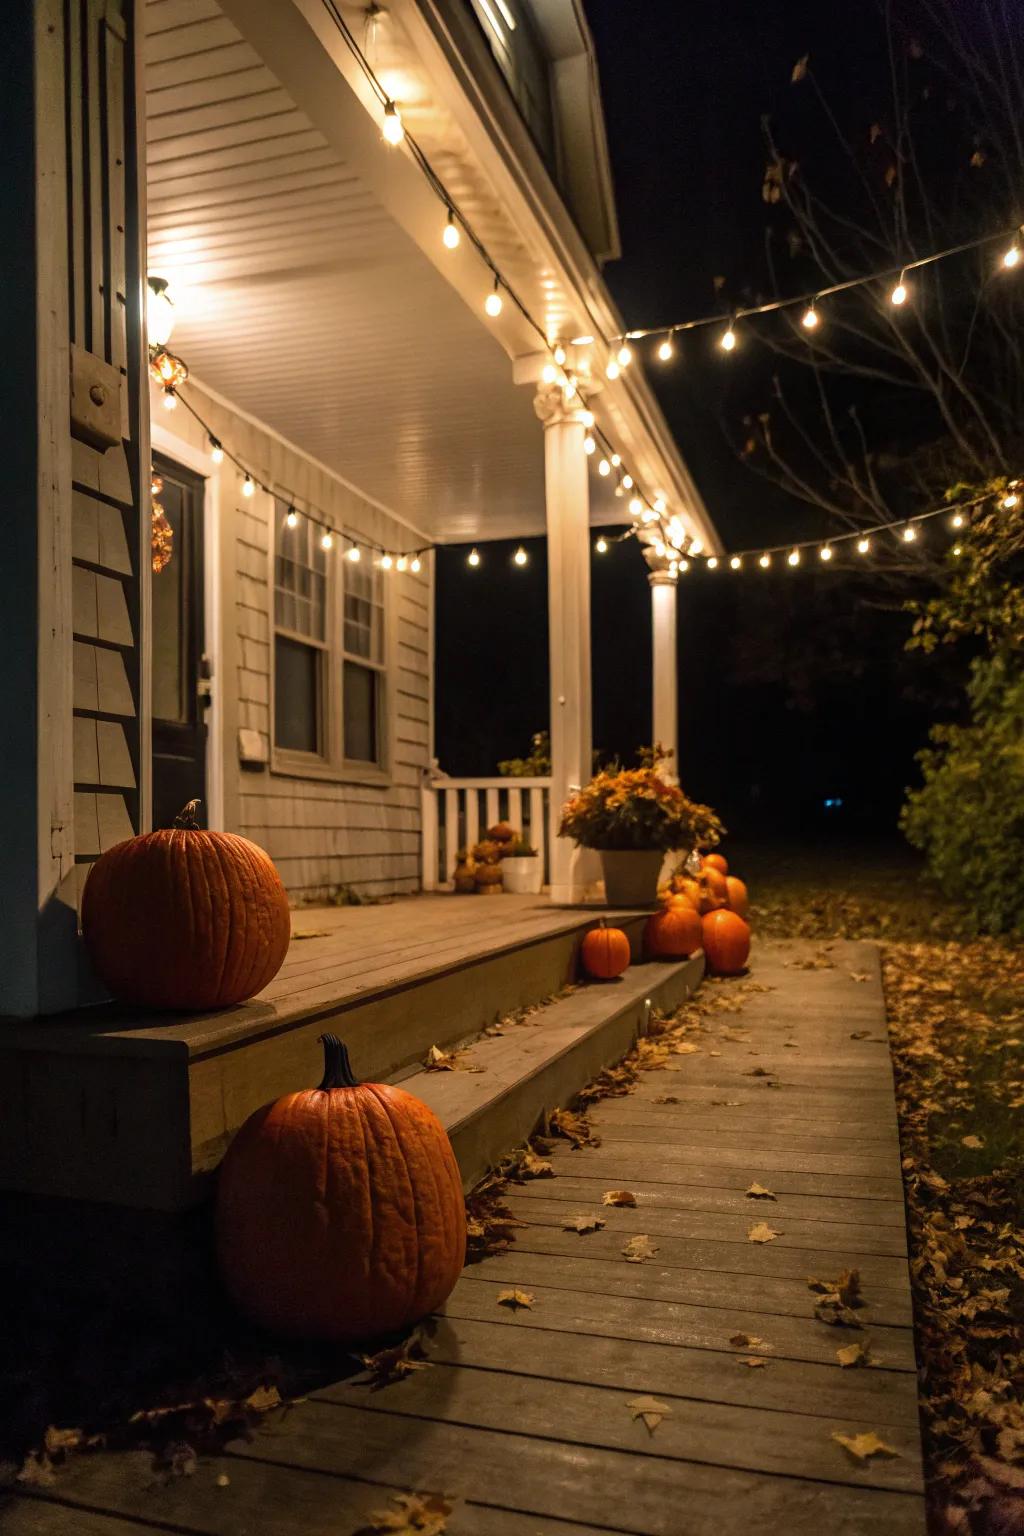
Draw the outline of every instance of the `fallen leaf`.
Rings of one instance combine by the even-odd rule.
[[[859,983],[866,983],[870,978],[869,973],[850,971],[848,974],[853,981]]]
[[[635,1207],[637,1203],[636,1195],[632,1191],[624,1190],[607,1190],[603,1196],[603,1204],[608,1206],[625,1207]]]
[[[653,1435],[655,1430],[665,1417],[670,1416],[672,1411],[669,1405],[663,1403],[652,1396],[642,1396],[630,1400],[627,1405],[631,1410],[634,1421],[638,1418],[642,1419],[649,1433]]]
[[[793,67],[791,74],[791,83],[798,83],[806,77],[808,71],[809,61],[809,54],[806,54],[799,58]]]
[[[383,1349],[373,1354],[360,1354],[358,1358],[364,1366],[366,1377],[355,1377],[355,1385],[368,1385],[373,1391],[402,1380],[409,1374],[428,1368],[430,1364],[426,1357],[422,1333],[417,1329],[406,1339],[394,1346]]]
[[[748,1241],[759,1244],[767,1243],[774,1240],[782,1234],[779,1230],[774,1229],[764,1222],[760,1222],[750,1228],[748,1234]]]
[[[653,1102],[660,1105],[677,1104],[681,1102],[678,1096],[669,1094],[656,1096],[653,1100]]]
[[[467,1054],[466,1049],[454,1049],[450,1051],[443,1051],[436,1045],[432,1045],[429,1050],[423,1062],[424,1069],[428,1071],[448,1071],[463,1070],[477,1072],[485,1070],[480,1066],[467,1063],[461,1059]]]
[[[230,1477],[225,1473],[220,1473],[216,1479],[216,1486],[221,1487],[225,1487],[230,1486]]]
[[[738,1363],[746,1367],[753,1369],[766,1367],[769,1362],[763,1357],[740,1357]]]
[[[392,1536],[442,1536],[447,1529],[447,1522],[455,1503],[437,1494],[404,1493],[391,1496],[389,1502],[393,1508],[371,1512],[368,1523],[355,1532],[353,1536],[376,1536],[380,1533],[388,1533]]]
[[[550,1115],[549,1124],[551,1133],[569,1140],[575,1150],[587,1146],[600,1146],[600,1139],[592,1132],[589,1122],[584,1114],[566,1109],[557,1109]]]
[[[961,1144],[970,1149],[982,1149],[984,1146],[984,1140],[975,1134],[970,1134],[961,1138]]]
[[[870,1365],[870,1352],[869,1345],[866,1341],[862,1343],[856,1343],[841,1347],[836,1352],[837,1359],[841,1367],[848,1368]]]
[[[836,1301],[828,1300],[821,1300],[814,1306],[814,1315],[816,1319],[830,1326],[840,1326],[860,1329],[863,1325],[853,1310],[840,1304]]]
[[[538,1157],[531,1149],[527,1148],[518,1165],[518,1172],[522,1177],[531,1178],[551,1177],[555,1176],[553,1166],[550,1162]]]
[[[850,1437],[838,1432],[832,1432],[832,1438],[841,1445],[857,1460],[864,1461],[875,1455],[890,1457],[896,1457],[901,1454],[879,1438],[875,1432],[866,1432]]]
[[[291,941],[299,941],[330,936],[330,930],[293,931],[291,934]]]
[[[759,1336],[751,1335],[744,1332],[738,1332],[731,1336],[729,1340],[730,1344],[737,1348],[748,1349],[755,1348],[761,1346],[763,1342]]]
[[[766,1187],[755,1181],[749,1187],[745,1192],[747,1198],[758,1199],[777,1200],[776,1194]]]
[[[865,1304],[861,1289],[860,1273],[858,1268],[852,1268],[842,1272],[835,1280],[824,1280],[812,1277],[808,1279],[808,1289],[823,1296],[828,1302],[851,1308],[861,1307]]]
[[[748,1075],[756,1077],[770,1077],[772,1074],[770,1070],[760,1065],[747,1071],[744,1075]]]
[[[511,1288],[500,1292],[497,1298],[497,1304],[505,1306],[514,1311],[520,1308],[532,1309],[534,1300],[533,1295],[517,1288]]]
[[[282,1399],[277,1386],[259,1386],[243,1400],[243,1406],[257,1413],[263,1413],[281,1405]]]
[[[595,1215],[580,1214],[573,1217],[563,1224],[563,1230],[572,1230],[581,1235],[597,1231],[605,1227],[606,1223],[603,1219]]]
[[[659,1250],[657,1245],[652,1244],[649,1237],[644,1233],[630,1238],[621,1250],[627,1261],[633,1263],[641,1263],[653,1257]]]
[[[870,1037],[870,1030],[860,1030],[851,1033],[849,1037],[852,1040],[863,1040]]]
[[[682,1042],[674,1045],[672,1049],[674,1054],[688,1054],[700,1052],[700,1046],[690,1042]]]

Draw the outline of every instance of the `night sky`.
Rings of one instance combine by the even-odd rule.
[[[722,275],[734,300],[769,291],[764,246],[762,115],[769,114],[783,136],[806,145],[813,101],[789,82],[794,62],[808,52],[827,91],[865,122],[886,81],[883,35],[875,6],[824,6],[804,0],[717,0],[716,5],[684,6],[677,0],[586,0],[598,49],[621,232],[622,255],[604,274],[628,325],[657,324],[717,310],[713,279]],[[957,678],[902,652],[909,623],[898,596],[846,573],[759,571],[690,573],[679,583],[680,775],[687,791],[716,805],[736,835],[890,834],[930,721],[951,707]],[[536,540],[527,570],[510,572],[511,546],[488,545],[484,566],[470,573],[461,548],[438,553],[437,750],[441,766],[451,773],[493,774],[498,758],[527,753],[531,733],[548,724],[545,542]],[[740,463],[733,449],[743,413],[763,407],[774,361],[752,341],[726,361],[707,332],[679,339],[677,359],[668,369],[651,360],[646,369],[727,549],[823,535],[825,514],[795,503]],[[594,742],[601,754],[629,756],[650,737],[650,619],[646,567],[633,541],[592,557]],[[829,186],[828,152],[813,141],[819,183]],[[826,798],[844,800],[842,811],[824,809]]]

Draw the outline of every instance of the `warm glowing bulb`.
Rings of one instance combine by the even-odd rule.
[[[322,536],[320,542],[322,549],[329,551],[333,546],[333,535],[327,530]]]
[[[1003,497],[1001,505],[1005,510],[1013,510],[1019,503],[1019,497],[1016,492],[1010,491]]]
[[[503,301],[499,291],[497,279],[495,280],[494,286],[491,292],[487,296],[484,307],[487,315],[492,318],[495,318],[501,314],[503,307]]]
[[[614,381],[619,377],[621,371],[619,363],[613,358],[608,361],[605,372],[608,379]]]
[[[173,388],[166,388],[164,392],[163,405],[166,410],[171,411],[176,410],[178,402]]]
[[[1021,250],[1019,244],[1015,243],[1003,254],[1002,263],[1004,268],[1011,269],[1015,268],[1021,261]]]
[[[347,556],[348,560],[354,563],[358,563],[361,558],[361,552],[358,546],[352,545],[347,552]]]
[[[735,349],[737,342],[736,333],[731,325],[723,334],[720,341],[720,345],[723,350],[730,352]]]
[[[296,511],[292,507],[288,512],[285,519],[286,525],[289,529],[294,529],[298,524],[299,519]]]
[[[392,145],[397,145],[403,140],[405,130],[403,126],[400,112],[394,102],[390,101],[385,105],[385,113],[382,128],[382,135],[386,142]]]
[[[150,347],[164,347],[169,341],[174,328],[175,317],[174,305],[167,292],[167,281],[161,278],[149,278],[146,309],[147,337]]]
[[[579,418],[581,423],[587,430],[592,429],[595,423],[595,417],[593,412],[588,409],[585,409],[580,412]]]
[[[861,554],[867,554],[870,550],[870,539],[863,537],[857,541],[857,551]]]
[[[614,493],[617,498],[622,498],[625,494],[621,481],[616,484]]]
[[[659,494],[655,497],[653,505],[654,511],[660,514],[664,512],[666,508],[666,502],[664,496]]]
[[[738,555],[734,555],[730,560],[730,568],[734,570],[739,570],[742,566],[742,558]]]
[[[528,554],[521,545],[516,551],[514,555],[514,563],[520,567],[525,566],[528,560]]]
[[[822,561],[827,562],[832,559],[833,552],[831,547],[827,545],[820,547],[819,556]]]
[[[788,563],[791,567],[799,566],[801,557],[798,549],[793,549],[787,557]]]
[[[680,559],[677,563],[679,572],[684,573],[689,570],[689,562],[685,559]]]
[[[480,566],[481,558],[477,549],[473,548],[467,557],[467,562],[469,566],[474,567]]]
[[[403,573],[408,569],[408,561],[406,556],[402,555],[397,558],[396,563],[396,568],[398,572]]]
[[[415,574],[419,573],[422,567],[422,564],[419,556],[414,556],[410,563],[410,571]]]
[[[606,477],[610,474],[611,467],[608,460],[606,458],[602,458],[599,463],[598,468],[599,475]]]
[[[759,560],[759,566],[764,569],[768,569],[771,564],[771,556],[767,553],[763,553]]]
[[[242,488],[242,495],[247,498],[251,498],[254,494],[255,490],[255,486],[253,481],[249,475],[246,475]]]
[[[381,558],[380,563],[382,569],[389,570],[393,568],[393,557],[389,554],[385,553]]]
[[[627,472],[622,478],[622,484],[625,489],[628,490],[632,489],[634,485],[633,477]]]
[[[211,439],[211,447],[210,456],[213,463],[218,464],[222,463],[225,456],[223,447],[217,439]]]
[[[718,560],[716,556],[713,555],[708,558],[706,563],[707,569],[712,570],[716,569],[718,565]]]
[[[953,546],[951,552],[954,557],[959,557],[962,553],[962,547],[958,544]]]
[[[612,453],[611,458],[611,464],[616,468],[620,466],[622,462],[621,457],[618,453]]]
[[[906,302],[908,295],[908,290],[902,278],[893,289],[890,295],[890,301],[895,306],[901,306]]]
[[[950,520],[950,526],[955,529],[963,528],[965,521],[963,514],[958,512],[953,515]]]
[[[459,246],[461,238],[460,231],[455,221],[453,211],[449,209],[443,233],[443,243],[450,250],[454,250]]]
[[[902,536],[904,541],[909,543],[915,541],[917,537],[917,531],[914,526],[908,524],[903,530]]]
[[[644,509],[643,503],[639,496],[634,496],[630,499],[629,506],[629,512],[635,517],[640,516]]]
[[[691,543],[689,552],[692,557],[698,556],[703,551],[703,543],[698,539],[694,539]]]
[[[670,361],[674,355],[674,348],[671,339],[667,337],[662,342],[658,348],[657,353],[658,358],[664,362]]]
[[[625,368],[631,363],[633,355],[631,350],[628,345],[623,344],[617,354],[617,362],[621,368]]]
[[[557,370],[553,363],[548,363],[544,365],[541,375],[542,382],[549,385],[554,383],[557,377]]]
[[[802,316],[801,323],[805,329],[812,330],[818,326],[819,322],[819,317],[815,307],[812,303],[807,309]]]
[[[584,440],[584,450],[586,454],[591,455],[596,451],[597,444],[595,439],[591,435],[587,435]]]
[[[598,538],[595,544],[595,551],[600,554],[607,553],[608,545],[606,540],[603,536]]]
[[[553,354],[555,363],[560,367],[564,366],[567,360],[567,354],[565,348],[560,344],[555,347]]]

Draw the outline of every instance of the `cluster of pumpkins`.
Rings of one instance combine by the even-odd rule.
[[[508,822],[499,822],[487,830],[485,838],[469,849],[459,849],[456,854],[456,865],[453,873],[454,891],[463,894],[500,894],[503,890],[501,860],[508,855],[519,836]]]
[[[703,949],[709,970],[720,975],[734,975],[744,971],[749,957],[751,933],[747,922],[748,896],[745,882],[729,874],[728,862],[717,852],[704,857],[699,875],[676,875],[659,893],[659,910],[647,920],[644,936],[644,954],[653,959],[681,959]],[[622,974],[630,963],[630,943],[623,931],[602,925],[585,935],[580,956],[585,970],[594,979],[612,979]]]

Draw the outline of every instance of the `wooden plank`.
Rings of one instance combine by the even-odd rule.
[[[833,1173],[839,1175],[882,1174],[893,1169],[892,1147],[869,1151],[827,1148],[817,1150],[788,1144],[774,1145],[769,1138],[750,1138],[761,1144],[732,1146],[715,1140],[698,1142],[685,1125],[678,1127],[674,1136],[668,1139],[660,1129],[647,1134],[638,1131],[616,1136],[607,1134],[603,1122],[599,1122],[602,1148],[618,1157],[638,1159],[650,1154],[659,1166],[674,1167],[679,1163],[703,1162],[707,1166],[745,1168],[755,1159],[765,1171]]]
[[[762,1158],[756,1161],[715,1163],[711,1147],[706,1149],[707,1162],[702,1164],[673,1156],[671,1148],[657,1146],[643,1149],[638,1155],[621,1152],[615,1142],[590,1150],[587,1160],[588,1176],[608,1179],[608,1187],[632,1187],[635,1181],[662,1184],[683,1184],[692,1188],[744,1189],[768,1171]],[[854,1201],[893,1202],[902,1212],[903,1202],[902,1186],[898,1176],[802,1172],[777,1169],[772,1172],[772,1186],[780,1194],[835,1196]],[[555,1153],[552,1158],[557,1170],[567,1169],[570,1154]],[[650,1179],[652,1166],[660,1177],[655,1181]]]

